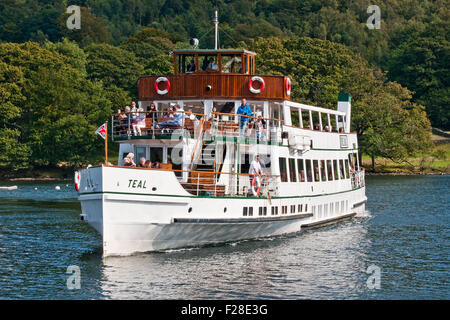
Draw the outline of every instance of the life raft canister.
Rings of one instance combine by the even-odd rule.
[[[265,88],[265,84],[264,79],[258,76],[253,76],[249,81],[249,89],[252,93],[257,94],[261,93],[264,89]],[[253,82],[256,81],[260,82],[260,86],[259,89],[254,89],[253,86]]]
[[[251,185],[252,192],[254,196],[259,197],[260,192],[261,188],[261,183],[260,178],[259,176],[255,176],[252,180]],[[257,187],[254,186],[257,185]]]
[[[285,85],[286,95],[289,96],[290,96],[291,92],[291,87],[292,87],[290,78],[289,77],[285,77]]]
[[[75,190],[78,191],[79,191],[80,183],[80,173],[79,171],[75,171],[74,178]]]
[[[165,77],[160,77],[158,78],[157,78],[154,84],[154,88],[156,92],[160,95],[163,95],[168,93],[170,89],[170,81]],[[166,89],[164,90],[160,90],[159,87],[159,83],[161,82],[165,82],[166,84]]]

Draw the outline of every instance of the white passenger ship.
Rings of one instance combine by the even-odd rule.
[[[177,50],[173,52],[174,74],[169,76],[143,76],[138,81],[139,105],[145,112],[129,112],[122,121],[116,115],[112,117],[111,139],[120,144],[118,165],[107,164],[83,169],[75,174],[80,178],[76,181],[82,208],[82,219],[86,221],[103,236],[103,256],[117,255],[205,245],[245,239],[252,239],[298,232],[304,228],[322,225],[348,218],[365,210],[365,195],[364,172],[359,163],[357,135],[350,131],[351,101],[349,94],[339,94],[336,111],[290,101],[291,81],[288,77],[255,75],[255,53],[244,50],[220,50]],[[136,164],[142,156],[153,163],[160,162],[161,168],[145,168],[124,166],[122,160],[128,153],[134,153]],[[167,110],[174,104],[180,106],[176,113],[183,114],[178,125],[163,129],[156,125],[172,112]],[[241,132],[239,126],[240,116],[236,113],[244,97],[253,113]],[[249,171],[250,163],[256,155],[260,155],[263,173],[252,186]],[[133,135],[133,118],[145,120],[140,135]],[[146,111],[153,102],[157,111]]]

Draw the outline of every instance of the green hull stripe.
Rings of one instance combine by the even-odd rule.
[[[190,196],[178,195],[156,194],[145,194],[126,192],[113,192],[107,191],[105,192],[99,192],[83,193],[78,195],[80,196],[84,195],[101,194],[123,194],[128,195],[151,196],[171,197],[186,198],[203,198],[226,199],[236,199],[257,200],[264,200],[268,198],[246,197],[241,197],[243,196],[238,197],[224,196],[196,196],[192,195]],[[338,192],[332,193],[327,193],[314,195],[296,196],[272,197],[270,199],[284,199],[305,198],[316,197],[332,195],[350,192],[358,190],[364,187],[360,187],[355,189]]]

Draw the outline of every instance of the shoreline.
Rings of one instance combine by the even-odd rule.
[[[364,176],[408,176],[431,175],[449,175],[450,173],[446,172],[434,172],[436,173],[430,172],[370,172],[366,171]],[[72,178],[54,177],[18,177],[16,178],[10,178],[0,179],[0,181],[16,182],[39,181],[72,181]]]

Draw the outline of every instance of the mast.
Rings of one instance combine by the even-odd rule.
[[[218,48],[218,23],[219,25],[218,16],[218,12],[217,9],[215,12],[215,16],[213,20],[213,21],[215,25],[215,50],[219,49]]]

